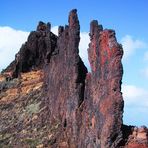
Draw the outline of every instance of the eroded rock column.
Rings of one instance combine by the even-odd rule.
[[[87,70],[82,61],[78,53],[79,53],[78,46],[79,46],[80,36],[80,28],[76,10],[72,10],[69,15],[69,24],[64,27],[60,26],[59,29],[59,36],[57,42],[57,48],[54,50],[57,51],[57,54],[52,56],[46,73],[47,73],[48,95],[48,104],[50,112],[50,120],[51,124],[59,123],[60,125],[59,126],[61,131],[57,137],[59,141],[57,146],[59,146],[63,144],[61,143],[65,143],[65,147],[78,147],[80,123],[81,119],[78,112],[79,105],[80,106],[84,99],[84,95],[85,79],[87,71]]]
[[[118,44],[115,36],[115,32],[112,30],[103,30],[102,26],[98,25],[98,21],[92,21],[90,28],[90,37],[91,41],[89,45],[88,54],[92,72],[87,74],[86,80],[86,84],[84,108],[83,115],[82,114],[83,120],[83,126],[81,131],[81,135],[84,139],[82,140],[81,147],[84,145],[84,147],[90,147],[111,148],[116,147],[122,138],[121,126],[122,124],[123,104],[123,100],[121,92],[121,83],[123,71],[122,67],[121,60],[123,53],[122,46]]]

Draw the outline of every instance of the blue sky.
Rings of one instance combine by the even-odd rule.
[[[89,29],[89,25],[91,20],[96,19],[106,28],[113,29],[116,31],[116,35],[119,42],[123,44],[124,50],[123,67],[124,65],[123,88],[122,86],[123,95],[125,100],[125,104],[124,123],[131,124],[139,126],[144,124],[148,126],[148,117],[147,119],[148,111],[148,57],[148,11],[147,13],[148,5],[148,0],[95,0],[91,1],[83,0],[74,0],[76,1],[68,0],[45,0],[41,1],[37,0],[1,0],[0,9],[0,70],[6,66],[13,59],[15,54],[19,49],[22,43],[25,42],[29,32],[36,29],[37,23],[41,20],[47,22],[51,22],[53,27],[53,31],[56,31],[58,25],[63,25],[67,24],[67,20],[68,14],[71,9],[75,8],[77,9],[81,27],[81,33],[80,54],[88,67],[87,54],[87,45],[89,41],[88,35]]]

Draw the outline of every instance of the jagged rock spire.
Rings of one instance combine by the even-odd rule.
[[[69,16],[68,23],[69,21],[69,27],[72,28],[78,27],[79,29],[80,25],[79,27],[79,22],[77,14],[77,10],[75,9],[74,9],[70,11]]]
[[[122,67],[121,58],[122,60],[123,51],[121,45],[117,43],[116,37],[115,36],[115,32],[112,30],[103,30],[102,25],[98,25],[98,21],[92,21],[90,27],[90,35],[91,41],[89,45],[88,54],[91,67],[92,71],[91,75],[87,78],[86,92],[85,92],[87,100],[86,103],[89,108],[85,109],[92,113],[87,115],[86,114],[86,118],[88,115],[88,120],[92,123],[93,127],[92,132],[95,139],[96,143],[90,140],[88,140],[92,148],[93,147],[99,147],[112,148],[117,147],[122,138],[122,133],[121,129],[123,122],[122,123],[123,105],[123,100],[121,92],[121,83],[123,71]],[[87,127],[86,130],[88,129],[90,127]],[[85,114],[83,117],[85,119]]]

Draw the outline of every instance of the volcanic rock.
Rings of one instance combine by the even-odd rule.
[[[53,51],[54,51],[56,44],[57,40],[57,36],[53,34],[50,30],[51,26],[50,23],[48,23],[46,24],[40,21],[37,27],[37,30],[31,32],[26,43],[22,45],[19,52],[16,54],[15,59],[4,71],[4,72],[8,72],[11,71],[11,76],[14,78],[18,77],[21,72],[27,72],[43,67],[44,64],[49,62]]]
[[[144,126],[140,128],[124,125],[122,120],[124,103],[121,91],[121,87],[123,71],[121,60],[123,55],[123,50],[121,45],[117,42],[114,30],[107,29],[103,29],[103,26],[99,24],[97,20],[93,20],[90,25],[90,42],[88,51],[88,55],[91,69],[89,73],[79,55],[80,27],[76,8],[69,13],[68,25],[63,26],[59,26],[58,32],[58,36],[57,36],[51,32],[51,24],[49,23],[39,22],[36,31],[31,32],[26,43],[22,45],[21,49],[16,55],[15,60],[0,74],[0,147],[35,147],[39,148],[44,147],[55,148],[59,147],[60,148],[148,148],[148,129]]]
[[[88,146],[86,144],[90,145],[90,147],[102,147],[109,148],[116,147],[122,138],[122,133],[121,128],[122,122],[123,104],[123,100],[121,92],[121,82],[123,71],[122,67],[121,60],[123,53],[122,46],[116,42],[115,33],[113,30],[103,30],[102,26],[98,25],[98,21],[92,21],[90,28],[90,35],[91,41],[88,51],[89,59],[92,71],[91,73],[87,75],[86,83],[85,96],[85,110],[83,116],[83,123],[82,134],[85,127],[85,134],[82,145]]]

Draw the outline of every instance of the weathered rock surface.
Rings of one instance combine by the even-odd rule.
[[[107,147],[105,148],[117,147],[119,142],[122,138],[121,126],[122,124],[123,102],[121,91],[121,82],[123,70],[122,69],[121,59],[123,54],[123,51],[121,45],[117,43],[115,36],[115,32],[112,30],[103,30],[102,26],[98,25],[98,21],[92,21],[90,28],[90,34],[91,42],[88,49],[89,59],[91,65],[92,73],[88,73],[86,81],[85,99],[84,103],[85,109],[83,116],[82,115],[83,120],[83,124],[82,133],[84,127],[86,132],[84,135],[83,144],[87,147],[86,143],[91,147]]]
[[[50,31],[51,27],[50,23],[48,23],[46,24],[40,21],[37,27],[37,30],[31,32],[26,43],[22,45],[19,52],[16,54],[15,59],[4,71],[4,72],[8,72],[11,71],[11,76],[14,78],[18,77],[21,72],[26,72],[37,69],[41,68],[44,64],[49,62],[50,60],[51,55],[52,55],[54,50],[56,46],[57,38],[57,36],[55,35]]]
[[[120,142],[121,147],[128,148],[147,148],[148,146],[148,128],[147,128],[144,126],[137,128],[139,127],[129,126],[123,125],[122,127],[123,137],[121,143]]]
[[[78,54],[78,49],[80,37],[79,35],[80,33],[80,28],[76,10],[74,10],[70,12],[69,19],[69,25],[64,28],[59,26],[59,37],[57,41],[57,47],[58,55],[51,57],[51,59],[49,65],[46,70],[47,78],[47,89],[48,99],[46,100],[49,100],[48,104],[51,116],[50,117],[51,124],[53,124],[57,119],[61,124],[61,128],[63,128],[63,132],[60,133],[59,138],[63,142],[67,143],[68,147],[78,147],[79,136],[80,132],[80,127],[79,123],[81,119],[79,116],[79,108],[84,99],[85,78],[86,76],[87,70]],[[60,145],[56,145],[57,148]],[[59,90],[57,91],[55,93],[55,90]],[[57,144],[60,143],[59,141]]]
[[[89,59],[91,67],[91,72],[88,72],[84,64],[79,55],[80,27],[77,14],[77,10],[73,9],[69,14],[68,25],[59,27],[57,36],[50,31],[51,27],[50,23],[39,22],[36,31],[31,32],[26,43],[22,46],[15,59],[3,72],[0,76],[0,147],[29,147],[44,148],[42,147],[61,148],[148,148],[148,130],[146,127],[136,128],[137,127],[123,125],[122,119],[124,103],[121,91],[121,85],[123,70],[121,61],[123,53],[122,45],[118,44],[113,30],[103,30],[103,27],[95,20],[90,23],[90,42],[88,52]]]

